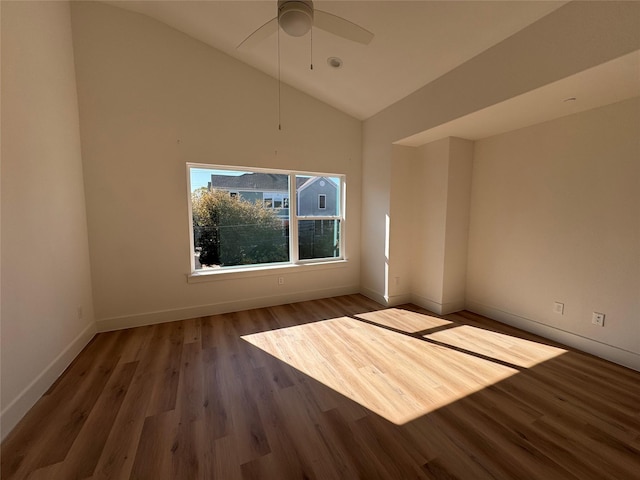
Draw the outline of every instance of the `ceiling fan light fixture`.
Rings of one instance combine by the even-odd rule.
[[[311,1],[279,0],[278,11],[278,21],[280,26],[287,34],[296,37],[304,36],[311,28],[313,23],[313,5]]]

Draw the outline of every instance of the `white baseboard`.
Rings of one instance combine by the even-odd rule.
[[[404,304],[411,303],[411,298],[412,300],[411,294],[406,293],[408,294],[404,294],[389,296],[387,301],[387,305],[391,307]]]
[[[300,292],[275,296],[251,298],[242,300],[166,310],[109,318],[97,321],[97,328],[99,332],[103,332],[123,329],[200,317],[265,307],[351,294],[359,292],[359,286],[348,286],[317,290]]]
[[[465,304],[464,300],[454,302],[440,303],[414,293],[410,293],[392,296],[387,297],[368,288],[361,287],[359,292],[363,295],[385,306],[390,307],[410,303],[417,305],[439,315],[443,315],[460,311],[465,309]]]
[[[465,301],[463,300],[452,302],[440,303],[425,297],[415,294],[411,294],[411,303],[426,309],[438,315],[444,315],[457,312],[465,309]]]
[[[30,383],[23,391],[0,412],[0,436],[3,440],[22,418],[51,386],[89,342],[97,332],[95,323],[91,323]]]
[[[496,307],[471,300],[466,300],[466,309],[470,311],[487,317],[558,342],[635,370],[640,371],[640,354],[607,344],[567,331],[556,328],[519,315],[504,311]]]
[[[389,296],[385,296],[365,287],[360,287],[359,293],[367,297],[384,306],[390,307],[405,304],[411,302],[411,294],[404,294]]]
[[[439,315],[442,315],[443,308],[442,304],[422,296],[414,294],[412,294],[411,299],[412,303],[429,311]]]
[[[385,296],[365,287],[360,287],[359,293],[376,302],[384,306],[388,306],[388,300]]]
[[[466,308],[466,304],[465,300],[460,300],[456,301],[450,302],[445,302],[442,306],[442,315],[444,315],[461,311]]]

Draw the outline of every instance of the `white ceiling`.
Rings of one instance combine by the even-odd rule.
[[[313,58],[314,70],[310,70],[310,35],[296,38],[280,34],[281,77],[284,82],[360,119],[366,119],[563,5],[563,1],[327,1],[314,1],[315,8],[338,15],[375,33],[373,41],[366,46],[345,40],[318,29],[313,29]],[[224,52],[274,77],[278,71],[278,48],[277,35],[273,35],[253,49],[235,48],[246,37],[276,14],[277,1],[112,1],[107,3],[152,17]],[[328,67],[326,59],[333,56],[341,58],[344,62],[340,70]]]
[[[471,140],[480,139],[606,105],[640,95],[640,50],[631,53],[502,102],[395,142],[407,146],[419,146],[449,136],[455,136]]]

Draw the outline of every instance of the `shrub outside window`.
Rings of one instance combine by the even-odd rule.
[[[345,179],[342,175],[202,165],[187,164],[190,195],[190,222],[192,262],[192,271],[199,272],[208,270],[336,260],[343,258],[344,190]]]

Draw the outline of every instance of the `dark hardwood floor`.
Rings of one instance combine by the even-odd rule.
[[[439,318],[412,306],[385,309],[362,296],[354,295],[98,334],[2,444],[1,473],[2,480],[109,479],[191,480],[202,479],[509,479],[640,479],[640,373],[576,351],[465,311]]]

